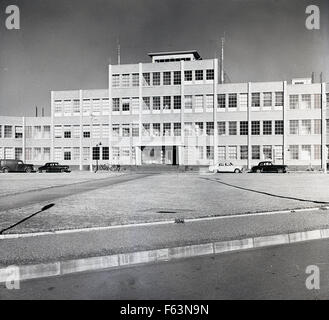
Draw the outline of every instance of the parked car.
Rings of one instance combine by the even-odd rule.
[[[8,159],[1,159],[0,162],[0,172],[6,173],[9,172],[27,172],[25,173],[35,172],[34,165],[32,164],[28,164],[22,163],[24,162],[20,160]]]
[[[251,168],[251,172],[255,172],[260,173],[264,172],[265,173],[271,172],[280,173],[286,173],[288,169],[288,166],[286,165],[278,165],[274,164],[270,161],[263,161],[265,162],[260,162],[258,165]]]
[[[65,165],[60,165],[59,163],[55,162],[51,162],[47,163],[43,166],[39,167],[38,170],[39,173],[46,172],[71,172],[69,168],[69,166]]]
[[[237,165],[235,165],[231,162],[221,162],[216,165],[212,166],[209,167],[209,171],[214,172],[228,172],[241,173],[243,170],[243,166]]]

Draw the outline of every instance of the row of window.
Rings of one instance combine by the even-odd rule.
[[[308,119],[304,119],[300,120],[289,120],[289,134],[294,135],[309,135],[313,133],[314,134],[321,134],[322,132],[322,124],[321,119],[316,119],[312,120]],[[313,127],[312,125],[313,122]]]
[[[109,98],[96,98],[92,99],[86,98],[82,100],[82,111],[83,115],[87,116],[91,114],[96,115],[94,116],[101,115],[109,115]],[[66,100],[55,100],[53,105],[54,107],[54,116],[80,116],[80,99],[74,99],[72,100],[68,99]]]
[[[29,139],[33,138],[34,139],[50,139],[50,127],[51,126],[48,125],[44,126],[26,126],[25,129],[25,138]],[[23,137],[23,126],[4,125],[0,125],[0,138],[11,138],[22,139]]]
[[[172,85],[180,85],[182,80],[182,75],[181,71],[166,71],[162,72],[147,72],[142,74],[142,86],[149,86]],[[112,74],[112,87],[139,87],[139,73],[134,73],[130,74],[126,73],[127,74]],[[183,78],[185,83],[192,83],[194,79],[194,81],[199,83],[205,80],[214,80],[214,69],[208,69],[206,70],[185,70],[183,74]]]
[[[289,95],[289,108],[293,110],[298,109],[311,109],[313,105],[314,110],[315,109],[321,109],[322,101],[322,95],[320,94],[313,94],[315,95],[307,94],[300,94],[302,95],[295,94],[291,94],[293,95]],[[329,108],[329,94],[327,94],[327,108]]]
[[[25,159],[26,161],[30,160],[41,161],[50,161],[50,148],[48,147],[33,147],[35,148],[27,147],[29,148],[25,148]],[[23,148],[19,147],[0,147],[0,159],[10,159],[23,160]]]

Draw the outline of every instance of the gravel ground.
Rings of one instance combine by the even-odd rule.
[[[316,174],[215,174],[215,175],[181,174],[169,174],[155,175],[134,181],[126,182],[88,192],[60,198],[56,201],[54,207],[35,216],[29,220],[11,230],[10,233],[23,232],[29,232],[75,228],[155,221],[173,219],[178,217],[185,218],[255,212],[320,206],[321,204],[312,201],[320,201],[329,202],[329,194],[326,189],[329,184],[329,175]],[[46,202],[36,205],[0,212],[0,230],[39,210]],[[258,193],[253,191],[266,192],[269,194]],[[299,199],[288,199],[284,197],[290,197]],[[240,189],[235,187],[241,187],[246,189]]]

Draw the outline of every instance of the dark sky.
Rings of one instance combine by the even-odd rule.
[[[121,48],[121,63],[149,62],[148,52],[159,51],[197,49],[203,58],[219,57],[219,44],[221,35],[226,31],[225,68],[232,82],[286,80],[296,77],[310,76],[312,71],[316,72],[317,80],[320,72],[324,72],[325,79],[329,82],[329,43],[328,39],[329,27],[329,0],[323,0],[73,0],[1,0],[0,5],[0,115],[34,115],[34,106],[44,107],[49,115],[51,90],[107,88],[107,65],[110,60],[114,65],[117,61],[116,51],[117,39],[120,38]],[[21,30],[10,31],[5,28],[5,7],[11,4],[19,5],[21,13]],[[321,12],[321,30],[310,31],[305,28],[306,6],[312,4],[319,5]]]

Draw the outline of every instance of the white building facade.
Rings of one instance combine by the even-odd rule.
[[[107,89],[95,90],[51,91],[51,117],[31,118],[0,117],[0,158],[18,158],[38,165],[48,161],[56,161],[81,170],[91,168],[96,163],[131,165],[145,165],[152,164],[196,166],[228,161],[249,167],[264,160],[287,164],[291,169],[303,169],[312,168],[326,170],[328,158],[327,134],[329,127],[329,84],[311,83],[309,79],[294,79],[290,84],[286,81],[218,84],[218,59],[202,59],[196,51],[154,53],[150,54],[153,62],[122,65],[110,65],[108,71],[109,85]]]

